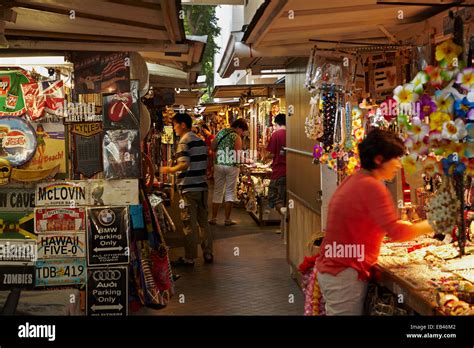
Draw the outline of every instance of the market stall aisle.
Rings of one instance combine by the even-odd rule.
[[[176,283],[176,293],[166,308],[158,311],[144,308],[136,314],[141,315],[303,315],[303,293],[289,275],[289,267],[286,260],[286,247],[283,243],[280,235],[275,233],[276,227],[258,227],[248,214],[242,209],[235,209],[235,215],[238,225],[229,227],[217,226],[212,227],[215,234],[215,262],[211,265],[204,264],[201,256],[193,269],[179,269],[175,271],[182,276]],[[172,248],[169,255],[174,258],[182,253],[181,248]]]

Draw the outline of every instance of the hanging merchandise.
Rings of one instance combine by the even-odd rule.
[[[86,315],[91,316],[124,316],[128,315],[128,287],[129,283],[127,267],[102,267],[100,268],[89,268],[87,274],[87,294]]]
[[[137,52],[129,52],[130,62],[130,79],[138,81],[137,91],[140,98],[145,96],[148,92],[150,88],[149,79],[150,74],[149,73],[145,59]]]
[[[96,150],[102,146],[102,136],[103,132],[102,123],[80,123],[71,125],[71,130],[73,142],[73,150],[74,164],[73,162],[74,173],[81,174],[88,178],[89,178],[103,170],[102,152]]]
[[[315,140],[319,138],[324,134],[323,127],[323,122],[319,113],[320,105],[320,100],[318,94],[311,97],[310,104],[310,110],[309,114],[306,118],[305,123],[305,132],[306,136],[310,139]]]
[[[85,217],[85,208],[53,207],[48,208],[35,208],[35,218],[34,220],[36,233],[59,232],[85,232],[86,228]]]
[[[344,114],[345,118],[345,134],[344,149],[348,151],[352,149],[353,145],[352,132],[352,111],[351,104],[350,102],[346,102],[345,106],[345,110]]]
[[[34,121],[39,120],[47,113],[62,117],[65,117],[67,112],[67,107],[64,107],[65,96],[64,95],[64,85],[63,81],[60,80],[56,81],[46,81],[30,83],[21,85],[22,93],[23,93],[26,110],[27,115]]]
[[[103,143],[104,145],[103,150],[104,174],[106,179],[139,178],[141,173],[141,161],[138,130],[107,130],[105,133]]]
[[[450,235],[457,224],[457,219],[460,215],[461,204],[456,194],[451,178],[447,177],[443,180],[441,188],[436,192],[434,197],[429,201],[426,207],[426,212],[428,221],[437,234],[446,234]]]
[[[0,116],[19,116],[25,113],[26,108],[21,85],[35,82],[25,70],[18,68],[11,68],[13,69],[0,70]]]
[[[323,136],[318,139],[323,143],[324,148],[329,148],[333,145],[334,141],[334,133],[336,121],[337,103],[337,97],[334,86],[329,89],[329,90],[324,92],[322,96],[322,109],[324,129]]]
[[[119,202],[126,205],[138,205],[138,188],[139,184],[137,179],[106,180],[98,179],[96,180],[89,180],[91,198],[90,205],[115,205]]]

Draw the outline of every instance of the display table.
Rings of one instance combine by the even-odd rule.
[[[246,209],[250,216],[256,221],[259,226],[263,226],[273,224],[281,224],[281,217],[275,209],[268,209],[268,185],[272,171],[268,166],[260,165],[254,166],[242,165],[240,179],[241,183],[245,188],[245,202]],[[250,200],[253,204],[249,204]]]
[[[466,251],[470,254],[460,257],[456,244],[444,244],[437,240],[428,238],[424,238],[417,241],[400,243],[385,243],[382,248],[378,263],[374,271],[374,280],[376,284],[386,288],[395,295],[396,302],[405,306],[417,313],[423,315],[474,315],[474,283],[472,282],[474,274],[474,246],[467,244]]]

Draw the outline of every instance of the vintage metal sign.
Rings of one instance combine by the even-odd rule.
[[[36,133],[30,124],[22,118],[18,117],[7,116],[5,117],[0,117],[0,159],[6,160],[14,167],[20,166],[28,162],[32,158],[35,153],[37,145]]]
[[[74,154],[74,172],[82,174],[88,177],[90,177],[103,170],[102,155],[102,151],[97,151],[100,149],[102,142],[102,123],[81,123],[79,124],[75,124],[71,126],[71,133],[73,134]]]
[[[88,185],[87,181],[55,181],[57,182],[41,183],[36,185],[36,193],[35,195],[37,207],[44,206],[67,206],[71,207],[88,205]]]
[[[128,270],[126,267],[98,268],[88,268],[87,293],[87,309],[86,314],[89,316],[126,316],[128,313]]]
[[[66,258],[68,259],[42,260],[38,260],[36,263],[36,287],[55,286],[64,286],[84,284],[86,283],[86,262],[84,258]]]
[[[102,265],[125,264],[129,264],[129,213],[127,207],[100,207],[96,208],[87,208],[87,214],[88,224],[87,228],[88,260],[88,265]]]
[[[73,54],[75,85],[75,90],[77,94],[98,93],[105,93],[130,92],[130,70],[129,66],[130,60],[128,53],[124,52],[77,52]]]
[[[124,179],[120,180],[91,180],[90,183],[91,200],[90,205],[115,205],[119,202],[125,205],[137,205],[139,196],[138,185],[138,179]]]
[[[0,211],[5,212],[21,211],[30,210],[32,211],[35,206],[35,188],[10,188],[0,188]]]
[[[131,80],[131,85],[130,92],[111,94],[104,94],[103,101],[104,127],[107,129],[138,129],[140,125],[140,111],[138,93],[138,80]]]
[[[85,233],[63,233],[59,234],[42,234],[37,237],[37,250],[39,259],[54,258],[79,257],[85,257],[86,242],[85,241]]]
[[[19,239],[0,239],[0,265],[33,265],[37,259],[36,246],[36,240],[26,239],[21,240]]]
[[[53,232],[85,232],[85,208],[77,208],[60,207],[56,208],[35,208],[35,229],[36,233]]]
[[[25,289],[33,289],[35,285],[35,265],[20,266],[0,266],[0,290]]]
[[[62,121],[62,119],[56,116],[47,116],[36,122],[31,122],[31,126],[35,129],[37,142],[37,150],[34,156],[22,169],[37,171],[47,169],[51,169],[59,165],[59,173],[66,173],[67,168],[66,164],[67,160],[65,133],[65,127]]]
[[[26,239],[24,238],[36,239],[36,236],[34,232],[34,215],[33,211],[4,212],[0,210],[0,238],[5,239]]]
[[[26,83],[35,82],[25,70],[18,68],[14,69],[9,69],[0,71],[0,116],[19,116],[25,113],[26,109],[21,85]]]

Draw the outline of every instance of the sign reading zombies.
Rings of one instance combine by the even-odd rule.
[[[91,200],[90,205],[113,205],[118,202],[125,205],[137,205],[139,196],[138,185],[138,179],[125,179],[121,180],[92,180],[90,183]]]
[[[37,184],[35,197],[36,199],[36,207],[45,206],[67,206],[71,207],[88,205],[88,185],[86,181],[56,181],[58,182],[43,183]]]
[[[102,152],[97,150],[102,146],[102,123],[79,123],[71,126],[71,131],[73,135],[74,153],[74,172],[77,173],[82,174],[87,177],[91,177],[97,173],[103,170],[102,163]]]
[[[101,207],[99,208],[87,208],[87,217],[88,221],[87,232],[88,256],[88,265],[129,264],[129,241],[128,237],[129,223],[129,215],[127,207]]]
[[[130,92],[124,93],[104,94],[103,106],[104,122],[104,127],[107,129],[138,129],[140,124],[139,102],[138,89],[138,81],[135,80],[130,81],[131,85]]]
[[[75,91],[79,94],[98,93],[109,93],[130,92],[130,59],[128,53],[124,52],[78,52],[73,55]]]
[[[128,313],[128,269],[125,267],[115,267],[111,268],[88,268],[87,293],[87,316],[126,316]]]
[[[35,265],[17,265],[15,266],[4,266],[0,267],[0,290],[9,290],[21,288],[22,289],[33,289],[35,285]]]
[[[35,131],[28,122],[21,118],[17,117],[5,116],[7,117],[0,117],[0,159],[8,161],[11,166],[14,167],[20,166],[28,162],[32,158],[35,153],[37,144],[36,134]]]
[[[58,232],[85,232],[85,208],[79,208],[60,207],[56,208],[35,208],[35,230],[37,233]]]
[[[26,109],[21,86],[23,84],[34,82],[30,75],[24,69],[9,69],[0,71],[0,116],[19,116],[25,113]]]
[[[42,259],[53,258],[80,257],[85,257],[85,250],[86,246],[85,239],[85,233],[62,233],[60,234],[43,234],[39,235],[37,241],[36,240],[37,246],[38,258]]]
[[[38,260],[36,263],[36,287],[55,286],[75,285],[86,284],[86,263],[84,258],[69,258],[67,259],[43,260]]]
[[[138,130],[107,130],[104,136],[103,149],[104,174],[106,179],[139,178],[141,171],[140,148],[140,139]]]

